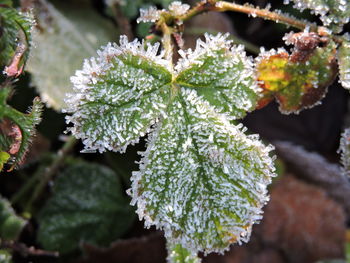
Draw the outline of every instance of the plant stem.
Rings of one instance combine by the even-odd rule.
[[[162,38],[162,42],[165,52],[165,57],[169,62],[172,68],[173,47],[172,40],[172,35],[171,37],[172,31],[171,29],[165,22],[161,21],[160,26],[161,30],[163,34]]]
[[[256,17],[264,18],[265,19],[270,20],[290,26],[303,30],[307,27],[310,27],[310,30],[315,31],[317,30],[317,26],[282,14],[277,12],[270,11],[266,9],[262,9],[249,5],[241,5],[234,3],[223,1],[208,0],[201,2],[191,9],[185,14],[176,18],[181,21],[186,21],[194,16],[204,12],[211,11],[223,12],[227,11],[231,11],[243,13]]]
[[[35,184],[40,178],[42,173],[42,169],[39,168],[37,172],[32,176],[30,178],[12,197],[11,200],[11,204],[13,205],[15,204],[23,198],[26,194]]]
[[[47,167],[43,170],[43,174],[39,172],[40,179],[41,179],[39,183],[38,183],[25,207],[25,211],[30,211],[33,203],[40,195],[47,184],[52,178],[63,163],[68,154],[73,148],[77,142],[77,141],[72,135],[64,144],[62,148],[57,152],[57,156],[53,163],[48,167]],[[29,180],[28,184],[32,184]]]
[[[244,13],[251,16],[255,17],[259,17],[264,19],[269,20],[289,26],[303,30],[308,27],[310,31],[317,32],[322,36],[322,32],[327,36],[332,39],[337,43],[341,44],[342,42],[347,40],[342,36],[334,35],[330,35],[326,32],[324,27],[309,23],[287,15],[282,14],[280,11],[271,11],[266,9],[262,9],[255,7],[251,5],[242,5],[234,3],[224,1],[212,0],[203,0],[184,14],[175,18],[179,21],[185,21],[199,14],[210,11],[222,12],[229,11]]]
[[[134,37],[131,26],[130,22],[127,17],[125,17],[120,8],[119,4],[117,3],[116,3],[111,6],[111,7],[115,21],[117,24],[120,31],[121,35],[126,35],[129,39],[133,39]]]
[[[243,13],[250,15],[254,17],[258,17],[273,21],[297,28],[303,31],[306,27],[310,27],[310,30],[315,31],[317,30],[317,26],[308,23],[282,14],[277,12],[270,11],[266,9],[257,8],[253,6],[243,5],[236,4],[223,1],[216,2],[216,11],[224,12],[225,11],[231,11]]]

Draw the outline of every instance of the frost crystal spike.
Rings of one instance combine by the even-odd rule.
[[[232,46],[232,41],[225,40],[229,34],[213,36],[206,34],[204,42],[199,39],[194,52],[190,49],[186,52],[180,50],[179,52],[182,57],[179,61],[175,68],[178,74],[176,81],[178,84],[189,89],[196,90],[200,96],[201,96],[216,108],[219,112],[228,114],[227,116],[233,119],[238,119],[244,117],[247,112],[255,109],[260,89],[257,85],[255,79],[255,73],[253,67],[253,62],[250,57],[247,57],[243,46]]]
[[[166,108],[166,103],[169,98],[171,75],[166,68],[167,63],[162,57],[157,55],[159,45],[149,46],[145,50],[142,44],[136,41],[129,43],[124,35],[120,41],[120,46],[111,43],[98,52],[99,57],[85,61],[83,69],[76,72],[75,76],[71,78],[76,93],[70,95],[66,102],[71,107],[67,110],[74,114],[66,119],[75,125],[69,129],[76,137],[82,138],[87,150],[97,150],[101,152],[106,150],[124,151],[128,145],[137,142],[139,137],[146,134]]]
[[[180,16],[186,13],[190,8],[191,7],[187,4],[183,4],[179,1],[175,1],[171,3],[168,8],[172,15],[176,16]]]
[[[230,243],[248,241],[252,224],[261,219],[262,212],[261,207],[268,201],[266,185],[270,183],[273,169],[272,161],[269,155],[270,147],[266,147],[254,136],[246,136],[243,132],[242,126],[232,126],[224,116],[219,114],[193,90],[182,88],[181,93],[170,105],[168,117],[158,124],[156,130],[149,140],[148,147],[141,160],[140,171],[132,173],[132,203],[137,205],[137,212],[147,227],[154,225],[164,230],[166,238],[172,243],[178,243],[190,251],[221,252],[228,248]]]
[[[137,23],[143,22],[147,23],[148,22],[156,22],[160,17],[160,13],[161,15],[162,10],[158,10],[158,9],[152,6],[146,9],[141,8],[140,11],[140,17],[137,19]]]
[[[321,20],[326,27],[330,26],[334,31],[338,33],[342,30],[342,26],[350,21],[350,2],[347,0],[293,0],[295,3],[294,7],[302,11],[305,9],[309,9],[317,15],[319,15]],[[283,2],[288,5],[289,0]]]
[[[339,78],[341,83],[343,87],[349,90],[350,90],[350,41],[344,41],[339,48],[338,53],[338,57],[337,55],[339,66]]]
[[[260,219],[262,212],[261,208],[268,199],[266,188],[274,174],[274,168],[269,153],[271,146],[265,147],[255,135],[246,136],[242,125],[234,126],[229,121],[240,118],[255,107],[259,89],[256,85],[250,58],[246,57],[241,47],[233,47],[226,37],[220,34],[216,36],[206,35],[205,42],[198,40],[196,49],[180,53],[182,57],[175,67],[170,66],[168,61],[163,58],[164,52],[158,53],[158,45],[143,47],[145,45],[136,41],[129,43],[125,37],[121,38],[120,45],[110,44],[98,53],[100,57],[87,60],[82,71],[77,71],[76,76],[72,78],[76,93],[71,95],[68,100],[69,110],[73,114],[66,119],[74,125],[69,130],[78,138],[82,138],[87,150],[104,150],[124,151],[129,144],[137,141],[139,137],[151,132],[147,148],[140,163],[140,171],[132,173],[132,187],[129,191],[140,218],[145,220],[146,226],[155,225],[164,231],[170,243],[174,245],[179,244],[192,255],[200,251],[207,253],[214,251],[223,252],[231,243],[248,241],[252,224]]]

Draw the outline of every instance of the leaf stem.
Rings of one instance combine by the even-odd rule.
[[[77,140],[72,136],[70,136],[61,149],[57,152],[57,156],[55,160],[53,161],[51,165],[45,168],[42,173],[39,172],[37,176],[41,177],[40,178],[40,182],[38,183],[25,207],[25,211],[30,211],[32,206],[32,205],[35,201],[40,195],[47,184],[52,178],[63,163],[69,153],[74,147],[77,142]],[[27,184],[31,184],[31,180]],[[19,199],[19,197],[16,198]]]
[[[121,34],[124,35],[126,35],[129,39],[133,39],[134,37],[129,19],[126,17],[124,15],[119,6],[118,2],[114,3],[116,4],[111,5],[111,8],[113,13],[114,19],[117,24]]]
[[[231,11],[243,13],[250,15],[254,17],[258,17],[273,21],[297,28],[303,31],[306,27],[310,27],[310,30],[315,31],[317,30],[317,26],[282,14],[278,12],[271,11],[266,9],[262,9],[249,5],[241,5],[227,2],[223,1],[216,2],[216,11],[224,12],[225,11]]]
[[[172,31],[171,27],[168,26],[165,21],[160,21],[160,28],[163,34],[162,38],[162,42],[165,52],[165,57],[169,62],[171,66],[172,68],[173,66],[172,60],[173,54],[173,49],[172,36]]]
[[[306,28],[310,28],[310,31],[317,32],[321,35],[331,37],[336,43],[341,43],[345,40],[344,37],[335,35],[328,35],[327,31],[324,27],[305,21],[303,21],[291,16],[282,14],[281,11],[271,11],[267,9],[262,9],[249,4],[242,5],[234,3],[224,1],[212,0],[203,0],[184,14],[180,16],[175,17],[175,20],[183,22],[199,14],[210,11],[222,12],[229,11],[244,13],[250,16],[263,18],[264,19],[269,20],[289,26],[302,30]]]
[[[317,26],[277,12],[271,11],[266,9],[262,9],[255,7],[251,5],[242,5],[234,3],[224,1],[208,0],[204,0],[188,11],[188,12],[181,16],[176,18],[181,21],[186,21],[194,16],[204,12],[211,11],[223,12],[227,11],[231,11],[243,13],[256,17],[264,18],[265,19],[270,20],[290,26],[303,30],[307,27],[310,27],[310,31],[311,30],[317,31]]]

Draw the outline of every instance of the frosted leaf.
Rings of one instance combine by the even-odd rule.
[[[266,147],[258,140],[256,135],[245,136],[243,125],[233,126],[224,115],[216,113],[214,108],[200,97],[195,90],[182,88],[178,95],[169,106],[167,117],[160,122],[149,140],[148,146],[140,163],[140,171],[134,172],[131,179],[132,185],[130,192],[132,203],[137,205],[137,212],[140,218],[145,220],[146,227],[153,225],[165,231],[165,236],[170,243],[179,244],[184,248],[195,253],[200,250],[205,253],[226,251],[231,243],[240,243],[249,241],[252,224],[262,219],[262,207],[268,200],[266,187],[271,181],[274,171],[272,160],[269,156],[270,146]]]
[[[110,44],[98,52],[99,56],[86,61],[82,70],[77,72],[72,81],[75,87],[75,92],[67,101],[70,107],[67,111],[73,114],[66,119],[74,125],[68,129],[78,138],[82,138],[87,150],[104,150],[124,151],[129,144],[137,141],[139,137],[150,131],[150,125],[154,127],[150,135],[148,147],[140,163],[140,171],[132,173],[132,188],[129,192],[138,208],[139,217],[145,219],[146,226],[155,225],[164,231],[169,243],[179,245],[193,256],[197,251],[212,252],[223,252],[231,243],[248,241],[252,224],[261,218],[262,207],[268,199],[266,188],[274,174],[273,159],[269,157],[270,147],[264,146],[255,135],[246,136],[244,127],[230,125],[230,120],[243,116],[245,112],[253,107],[258,89],[254,81],[251,63],[240,48],[233,48],[225,36],[219,35],[215,37],[207,35],[206,42],[199,41],[195,52],[187,51],[173,72],[170,62],[163,58],[164,52],[158,53],[159,44],[146,46],[138,41],[128,42],[126,37],[121,37],[120,45]],[[221,95],[227,100],[220,100]]]
[[[342,26],[350,21],[350,2],[347,0],[292,0],[295,3],[294,7],[302,11],[305,9],[309,9],[317,15],[319,15],[321,20],[325,26],[328,26],[336,32],[340,32],[342,30]]]
[[[155,7],[152,6],[148,8],[147,9],[143,8],[140,9],[140,16],[137,20],[137,23],[144,22],[156,22],[160,17],[160,13],[161,15],[162,10],[159,10]]]
[[[339,65],[339,73],[340,81],[343,87],[347,89],[350,89],[350,41],[346,41],[344,40],[340,47],[339,46],[337,57]]]
[[[280,103],[280,111],[285,114],[298,113],[303,109],[312,107],[320,103],[327,91],[328,86],[333,82],[337,74],[335,58],[336,47],[335,43],[331,41],[324,47],[314,46],[313,40],[313,36],[305,36],[309,40],[304,43],[299,43],[302,37],[298,33],[293,42],[295,46],[292,54],[288,54],[285,50],[281,49],[277,51],[273,50],[266,52],[262,52],[256,60],[257,75],[260,87],[263,89],[263,96],[259,102],[260,107],[264,106],[274,98]],[[305,43],[313,48],[304,48]]]
[[[180,16],[186,13],[190,8],[191,7],[187,4],[183,4],[179,1],[175,1],[171,3],[168,8],[170,12],[173,16]]]
[[[167,262],[170,263],[200,263],[201,259],[198,257],[196,252],[190,251],[184,248],[179,244],[169,244],[168,242],[167,246],[168,252]]]
[[[214,36],[206,34],[204,43],[200,38],[194,51],[190,50],[186,52],[180,51],[182,57],[179,61],[176,67],[178,74],[176,82],[183,87],[196,90],[201,96],[222,113],[228,113],[232,119],[236,119],[244,117],[247,111],[255,109],[256,103],[259,97],[258,95],[260,90],[256,83],[252,59],[246,55],[243,46],[232,46],[232,41],[227,40],[227,34]]]
[[[341,162],[343,166],[343,173],[348,176],[350,175],[350,129],[348,128],[349,129],[345,129],[341,137],[339,151],[341,155]]]
[[[78,138],[82,138],[87,150],[97,150],[101,152],[111,150],[123,152],[130,143],[137,142],[139,137],[144,135],[148,132],[150,127],[165,110],[170,88],[166,88],[171,83],[171,75],[166,68],[167,61],[163,60],[162,55],[157,55],[159,45],[149,45],[144,49],[143,44],[135,41],[129,43],[126,37],[122,36],[120,40],[120,46],[110,43],[98,52],[99,57],[84,61],[83,70],[78,70],[71,80],[74,85],[75,93],[70,95],[67,100],[68,110],[73,115],[67,117],[67,121],[73,123],[74,126],[68,129]]]

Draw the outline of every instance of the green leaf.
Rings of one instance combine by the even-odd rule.
[[[0,151],[0,172],[1,172],[5,163],[7,163],[8,159],[9,161],[10,155],[6,152],[4,152]]]
[[[147,227],[154,225],[165,232],[165,236],[171,244],[179,244],[193,254],[199,251],[209,252],[226,250],[231,243],[248,241],[252,224],[261,218],[262,207],[268,199],[266,188],[274,174],[273,160],[269,156],[270,147],[264,146],[256,135],[247,136],[242,125],[234,126],[229,122],[244,115],[245,111],[250,110],[254,102],[252,93],[258,91],[252,77],[252,70],[247,59],[248,66],[244,67],[241,62],[245,57],[240,48],[230,48],[231,42],[226,41],[225,36],[219,35],[215,37],[207,35],[205,42],[199,41],[195,51],[186,51],[176,67],[170,66],[168,61],[163,58],[164,52],[158,52],[158,45],[143,47],[142,43],[135,41],[128,43],[125,37],[121,38],[120,45],[109,45],[101,51],[97,59],[93,58],[72,78],[76,93],[71,95],[69,112],[74,114],[66,119],[75,125],[69,129],[77,137],[83,139],[86,149],[124,151],[128,144],[137,140],[153,127],[149,142],[140,164],[140,170],[132,175],[132,188],[129,193],[133,198],[133,204],[137,204],[140,219],[144,219]],[[222,101],[216,93],[229,95],[228,101]],[[202,84],[193,88],[193,82]],[[244,97],[247,101],[242,101],[239,97]],[[207,95],[202,89],[209,90]],[[229,87],[222,87],[226,83]]]
[[[75,70],[81,66],[85,57],[96,55],[96,49],[110,41],[116,33],[111,23],[98,15],[91,6],[85,3],[58,3],[58,9],[45,1],[39,1],[33,6],[38,25],[33,34],[33,41],[36,47],[32,49],[30,58],[28,62],[27,69],[32,75],[32,83],[38,90],[43,100],[48,105],[59,111],[66,106],[64,99],[66,93],[73,92],[69,77],[74,74]]]
[[[176,245],[170,244],[168,244],[168,257],[167,259],[169,263],[199,263],[202,261],[201,260],[197,255],[197,254],[190,251],[184,248],[179,244],[174,244]]]
[[[1,4],[4,6],[7,6],[12,7],[13,5],[13,4],[12,0],[2,0]]]
[[[175,81],[180,86],[195,90],[201,96],[217,109],[220,113],[227,113],[234,119],[238,119],[244,117],[248,111],[255,109],[258,98],[258,94],[260,90],[257,86],[255,78],[255,73],[253,69],[251,58],[246,56],[243,46],[232,47],[232,41],[226,41],[227,34],[220,37],[211,37],[206,34],[206,42],[198,41],[196,50],[194,52],[180,53],[183,57],[179,62],[176,69],[180,72]]]
[[[158,124],[156,131],[152,134],[146,151],[143,155],[140,166],[140,171],[133,173],[131,194],[133,198],[133,204],[137,204],[139,216],[145,219],[145,226],[155,225],[164,230],[166,238],[172,243],[181,244],[192,251],[221,252],[228,248],[229,244],[236,242],[248,241],[252,224],[261,218],[261,208],[268,200],[267,196],[266,185],[270,183],[272,166],[268,153],[270,149],[265,147],[255,136],[247,136],[243,133],[241,125],[237,126],[231,125],[222,115],[218,115],[210,105],[202,100],[194,90],[182,88],[181,95],[172,102],[168,109],[168,117]]]
[[[77,138],[82,138],[88,150],[93,149],[102,152],[106,149],[123,152],[129,144],[138,142],[139,137],[145,135],[151,126],[166,108],[166,104],[170,96],[170,85],[172,76],[166,68],[168,62],[156,55],[159,46],[148,46],[148,51],[144,51],[142,45],[137,42],[128,43],[126,37],[121,37],[121,46],[108,44],[103,50],[99,51],[100,56],[97,60],[93,58],[85,62],[83,70],[77,72],[76,76],[71,78],[76,90],[80,95],[73,94],[68,101],[70,106],[69,111],[75,113],[67,119],[75,125],[69,129]]]
[[[347,89],[350,89],[350,41],[346,41],[344,40],[340,47],[339,46],[337,57],[339,65],[339,75],[340,81],[343,87]]]
[[[23,219],[17,216],[10,203],[5,199],[0,196],[0,241],[1,239],[8,240],[16,240],[21,232],[26,223],[27,222]],[[1,254],[0,257],[1,259]]]
[[[8,250],[0,249],[0,263],[12,263],[12,258],[11,254]]]
[[[82,242],[102,246],[106,246],[126,232],[132,223],[134,218],[132,209],[128,205],[128,200],[123,196],[121,186],[117,176],[113,171],[101,165],[79,162],[75,164],[67,167],[59,176],[55,182],[53,189],[53,196],[48,201],[40,213],[38,219],[39,225],[38,240],[45,249],[67,253],[77,249]]]
[[[350,2],[346,0],[291,0],[295,3],[294,7],[303,11],[305,9],[309,9],[317,15],[319,15],[321,20],[325,26],[329,27],[337,33],[341,32],[343,25],[350,21]],[[289,0],[283,2],[285,3],[289,3]]]
[[[0,65],[1,69],[5,66],[10,64],[14,66],[19,72],[24,64],[28,56],[31,39],[31,31],[33,23],[33,19],[30,15],[19,12],[15,9],[11,7],[0,6],[0,25],[1,29],[0,44]],[[18,58],[13,58],[17,54]],[[8,72],[7,74],[12,75]],[[5,6],[7,3],[5,1]]]
[[[258,79],[263,90],[264,97],[260,100],[259,104],[263,106],[268,101],[275,97],[280,104],[279,108],[281,112],[286,114],[293,113],[298,113],[303,109],[312,107],[320,103],[319,101],[323,98],[329,85],[333,82],[337,72],[335,62],[335,44],[331,42],[325,47],[318,47],[305,55],[297,50],[290,55],[283,49],[276,51],[272,50],[261,54],[257,59],[257,65]]]
[[[7,104],[7,100],[11,93],[12,89],[9,84],[4,84],[5,86],[0,86],[0,131],[2,131],[2,135],[0,137],[0,149],[7,152],[12,156],[10,162],[14,165],[19,165],[23,160],[33,137],[35,133],[35,127],[41,120],[42,104],[38,98],[33,99],[33,105],[28,113],[22,113],[13,108]],[[6,121],[10,121],[12,128],[10,135],[5,133],[1,130],[1,123]]]

